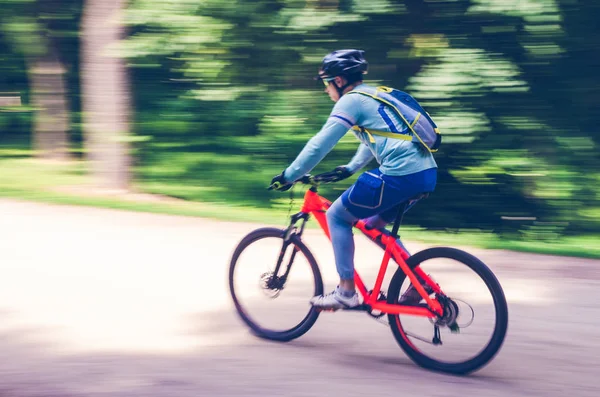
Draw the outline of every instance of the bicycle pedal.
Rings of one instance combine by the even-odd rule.
[[[316,308],[316,311],[320,313],[321,312],[335,312],[341,309],[333,308]]]

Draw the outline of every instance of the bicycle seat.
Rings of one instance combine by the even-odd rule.
[[[419,200],[427,198],[429,196],[430,192],[423,192],[425,193],[420,193],[408,199],[402,204],[398,205],[398,211],[405,213],[403,212],[405,212],[418,202]],[[376,227],[367,223],[365,223],[365,229],[368,230],[372,230],[376,228]],[[382,231],[386,229],[383,229],[379,228]]]

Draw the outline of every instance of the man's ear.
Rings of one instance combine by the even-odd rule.
[[[346,79],[340,76],[336,76],[335,79],[336,84],[339,88],[343,87],[346,83]]]

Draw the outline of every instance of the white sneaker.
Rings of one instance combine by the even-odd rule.
[[[311,305],[317,308],[324,309],[331,309],[335,310],[342,309],[348,309],[353,308],[359,305],[358,294],[356,293],[351,297],[344,296],[340,293],[338,287],[334,291],[328,294],[313,297],[310,301]]]

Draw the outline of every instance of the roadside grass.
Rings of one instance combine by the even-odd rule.
[[[93,189],[84,163],[75,161],[62,163],[43,161],[31,157],[31,151],[15,148],[0,148],[0,197],[47,203],[70,205],[77,205],[162,214],[201,217],[228,221],[249,222],[271,225],[286,225],[288,211],[297,212],[302,200],[298,193],[293,206],[289,208],[289,197],[281,199],[275,209],[269,209],[238,205],[222,202],[199,202],[173,198],[174,192],[186,192],[203,189],[201,187],[164,185],[154,182],[136,182],[133,186],[133,192],[119,192]],[[407,225],[401,228],[403,238],[437,245],[460,246],[472,246],[493,249],[501,249],[555,255],[600,258],[600,235],[572,237],[563,237],[549,241],[545,240],[540,241],[520,239],[506,240],[488,231],[453,229],[434,231]],[[309,222],[309,227],[317,228],[316,222]]]

